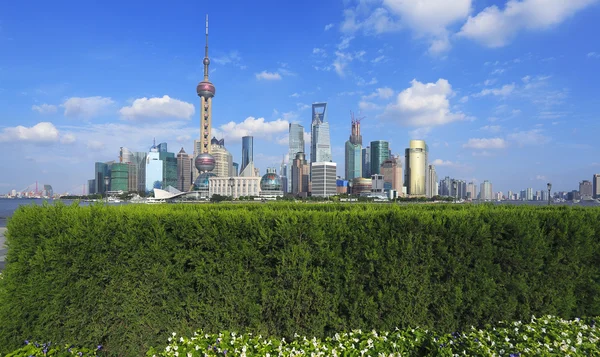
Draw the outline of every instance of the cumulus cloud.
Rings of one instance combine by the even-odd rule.
[[[60,142],[63,144],[70,144],[75,142],[76,140],[76,136],[70,133],[66,133],[68,134],[65,134],[61,137]]]
[[[213,135],[231,140],[237,140],[244,136],[252,136],[260,138],[270,139],[275,135],[288,132],[289,120],[278,119],[273,121],[267,121],[263,118],[248,117],[242,123],[237,123],[232,121],[226,124],[220,126],[216,129],[213,129]]]
[[[32,110],[36,111],[41,114],[52,114],[57,112],[57,107],[56,105],[42,104],[40,105],[34,105],[32,106]]]
[[[501,130],[501,126],[497,125],[487,125],[480,128],[481,131],[486,131],[494,133],[498,132]]]
[[[504,139],[500,138],[470,138],[466,144],[462,144],[464,148],[480,149],[502,149],[506,147],[506,143]]]
[[[463,165],[452,161],[439,159],[435,159],[432,163],[434,165],[440,167],[460,167],[465,165]]]
[[[121,118],[132,120],[147,118],[166,118],[189,119],[191,118],[195,111],[194,105],[177,99],[172,98],[167,95],[162,96],[164,97],[145,98],[147,97],[136,99],[131,106],[127,106],[120,109]]]
[[[509,0],[501,11],[496,5],[489,6],[474,16],[470,16],[457,35],[471,39],[490,47],[501,47],[506,45],[515,37],[518,32],[526,30],[543,30],[558,25],[581,10],[596,2],[596,0],[521,0]]]
[[[256,73],[255,75],[258,80],[281,80],[282,78],[280,74],[276,72],[271,72],[263,71],[259,73]]]
[[[327,24],[324,28],[324,31],[327,31],[334,27],[334,24],[330,23],[331,24]]]
[[[522,131],[510,134],[508,137],[509,140],[513,141],[520,146],[533,146],[542,145],[549,142],[550,138],[544,135],[542,129],[534,129],[527,131]]]
[[[447,80],[440,78],[436,83],[422,83],[416,80],[411,80],[411,87],[404,90],[398,94],[395,101],[387,105],[381,117],[386,119],[398,121],[401,125],[417,127],[429,127],[447,124],[455,121],[466,120],[467,118],[463,113],[450,111],[450,106],[449,99],[454,93],[450,84]]]
[[[489,95],[500,96],[504,97],[509,95],[513,92],[515,88],[515,83],[511,84],[505,85],[500,88],[490,89],[484,89],[479,93],[474,95],[478,97],[485,96]]]
[[[4,128],[0,134],[0,142],[24,142],[38,144],[49,144],[59,141],[60,137],[58,129],[50,122],[41,122],[31,127],[20,126]]]
[[[351,33],[361,30],[368,34],[376,34],[397,31],[403,28],[410,28],[417,38],[425,38],[430,44],[429,52],[433,54],[444,52],[450,48],[448,27],[455,23],[466,19],[471,10],[471,0],[456,0],[452,1],[442,0],[423,0],[417,1],[395,0],[384,0],[379,5],[371,6],[378,2],[368,1],[360,1],[356,7],[349,8],[344,11],[344,20],[341,26],[342,32]]]
[[[394,93],[393,89],[392,89],[388,87],[383,87],[381,88],[377,88],[376,91],[369,95],[365,96],[363,96],[363,99],[369,99],[376,98],[387,99],[392,97]]]
[[[110,97],[93,96],[95,97],[74,97],[67,99],[61,106],[65,109],[63,115],[73,117],[90,118],[98,115],[104,112],[104,111],[115,103]]]

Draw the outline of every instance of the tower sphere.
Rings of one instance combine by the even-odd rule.
[[[210,59],[206,57],[206,58],[203,59],[203,64],[205,65],[209,65],[210,63]]]
[[[282,189],[282,182],[280,176],[274,173],[268,173],[264,175],[263,175],[260,182],[260,186],[262,191],[270,192],[277,191],[281,191]]]
[[[195,159],[194,163],[196,168],[201,172],[205,172],[212,171],[215,167],[215,162],[216,164],[215,158],[211,155],[207,153],[203,153],[198,155]]]
[[[197,86],[197,94],[199,97],[203,97],[207,99],[210,98],[214,97],[215,93],[215,88],[213,84],[211,82],[207,81],[201,81]]]

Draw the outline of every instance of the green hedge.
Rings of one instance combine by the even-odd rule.
[[[273,203],[266,204],[168,205],[106,207],[101,205],[86,207],[69,206],[21,207],[9,222],[7,264],[0,286],[0,353],[20,347],[25,339],[40,339],[86,346],[102,344],[109,355],[142,355],[151,347],[164,346],[163,336],[175,331],[187,335],[199,328],[211,333],[226,330],[289,337],[297,334],[324,337],[347,329],[392,330],[396,327],[418,326],[446,333],[495,321],[525,319],[533,315],[551,314],[567,318],[600,315],[600,210],[556,207],[441,205],[384,205]]]

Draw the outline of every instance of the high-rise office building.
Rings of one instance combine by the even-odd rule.
[[[159,152],[168,152],[167,147],[167,143],[165,142],[161,143],[160,142],[157,146],[158,153]]]
[[[159,152],[159,158],[163,164],[163,181],[162,185],[163,189],[167,189],[170,186],[176,189],[177,183],[177,179],[178,175],[177,168],[177,160],[174,153],[168,152]]]
[[[371,154],[370,150],[370,146],[366,146],[368,147],[362,149],[362,177],[370,180],[371,176],[371,161],[370,156]]]
[[[297,153],[305,153],[304,129],[302,125],[294,123],[289,123],[289,159],[288,168],[290,168],[290,171]],[[288,192],[292,192],[292,180],[288,179],[287,182]],[[288,173],[287,175],[289,179],[290,174],[292,173]]]
[[[526,200],[529,201],[533,201],[533,189],[531,188],[527,188],[526,191]]]
[[[345,144],[345,179],[349,181],[357,177],[362,177],[362,145],[358,141],[359,136],[361,142],[362,140],[360,132],[356,133],[357,130],[360,130],[359,123],[352,122],[352,133],[349,140]]]
[[[239,175],[239,164],[237,162],[233,162],[233,170],[234,174],[233,175],[234,177]]]
[[[200,148],[196,149],[196,142],[194,142],[195,152],[199,150],[199,154],[194,159],[194,163],[197,173],[194,173],[195,179],[194,183],[196,184],[196,180],[200,172],[207,173],[213,170],[215,166],[215,160],[211,153],[210,137],[212,128],[212,101],[216,91],[215,86],[209,81],[209,68],[210,60],[208,56],[208,15],[206,16],[205,47],[205,56],[203,60],[204,70],[204,79],[196,86],[196,92],[200,99],[200,141],[199,139]],[[202,178],[201,181],[205,182],[207,178]],[[198,182],[199,185],[194,185],[199,187],[202,182]]]
[[[95,183],[95,187],[94,192],[98,194],[105,194],[109,189],[105,183],[105,177],[110,177],[110,173],[108,163],[96,162],[95,165],[95,173],[94,177]],[[110,186],[110,181],[109,184]]]
[[[90,179],[92,180],[88,180],[88,195],[96,194],[95,190],[96,188],[95,179]]]
[[[310,167],[306,160],[305,154],[301,152],[295,154],[296,155],[293,161],[291,169],[291,176],[292,188],[290,192],[295,195],[307,195],[309,191]]]
[[[154,144],[150,150],[146,157],[146,183],[145,192],[152,192],[154,188],[163,189],[163,163],[160,159],[160,154],[157,148]]]
[[[177,155],[177,189],[183,192],[189,191],[191,187],[192,183],[192,162],[189,156],[182,147],[180,151]]]
[[[480,199],[484,201],[490,201],[494,199],[493,191],[491,182],[487,180],[485,180],[480,186]]]
[[[314,103],[312,106],[311,139],[311,163],[316,162],[331,162],[332,160],[330,138],[330,132],[329,123],[327,120],[327,103]]]
[[[146,192],[146,162],[147,152],[133,152],[133,161],[131,165],[130,169],[134,171],[133,175],[135,180],[136,187],[133,191],[142,192]],[[131,184],[131,185],[133,189],[133,184]],[[131,176],[130,179],[131,182]]]
[[[593,189],[593,197],[597,199],[599,199],[600,197],[600,174],[594,174],[592,179]]]
[[[470,181],[467,185],[467,194],[466,198],[469,200],[473,200],[477,199],[477,186],[475,183],[471,182]]]
[[[51,198],[53,197],[53,189],[51,185],[47,184],[45,184],[44,187],[44,193],[43,191],[44,196]]]
[[[128,176],[129,172],[129,164],[125,163],[112,163],[111,168],[110,191],[117,191],[128,192],[129,184],[129,180]]]
[[[240,171],[243,172],[250,163],[254,164],[253,159],[253,137],[251,136],[246,136],[242,137],[242,158]]]
[[[579,185],[579,194],[582,200],[583,199],[589,199],[593,197],[593,183],[587,180],[583,180]]]
[[[371,150],[370,158],[370,162],[371,170],[370,168],[371,175],[380,174],[380,169],[383,162],[389,158],[389,144],[387,141],[380,140],[376,141],[372,141],[370,144],[370,152]]]
[[[224,143],[224,139],[218,140],[214,137],[211,144],[211,153],[215,159],[215,167],[212,172],[218,177],[232,177],[233,169],[233,157],[231,153],[225,148]]]
[[[402,193],[403,181],[402,169],[402,165],[399,157],[390,157],[382,163],[380,171],[384,178],[385,183],[389,184],[392,190]]]
[[[327,197],[336,195],[337,191],[336,178],[337,180],[336,171],[336,163],[330,162],[313,162],[311,165],[311,195],[318,197]]]
[[[407,189],[407,194],[412,197],[419,196],[426,196],[427,173],[428,153],[428,148],[424,140],[411,140],[409,144],[409,148],[406,149],[405,154],[406,171],[405,174],[405,181]]]
[[[435,196],[438,194],[437,175],[436,170],[434,165],[428,165],[428,169],[427,173],[428,177],[426,191],[426,197],[430,198]]]

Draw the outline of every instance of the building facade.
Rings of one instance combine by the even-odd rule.
[[[426,194],[427,174],[428,152],[428,148],[424,140],[411,140],[405,152],[405,158],[406,168],[405,179],[407,190],[407,194],[412,197],[425,196]]]
[[[176,187],[178,190],[183,192],[190,191],[192,184],[193,180],[192,167],[192,161],[189,155],[185,151],[183,146],[180,151],[177,155],[177,185]]]
[[[391,157],[383,162],[381,166],[380,171],[384,178],[385,182],[391,184],[391,189],[397,191],[401,193],[402,191],[403,181],[402,166],[399,156],[395,157]]]
[[[211,143],[211,153],[215,159],[215,167],[212,172],[218,177],[228,177],[233,176],[234,169],[233,168],[233,157],[231,153],[225,148],[224,144],[224,140],[218,140],[214,139],[213,143]]]
[[[243,137],[242,138],[242,156],[240,172],[244,171],[249,164],[254,162],[253,159],[253,136],[245,136]]]
[[[115,163],[111,165],[111,170],[110,191],[117,191],[128,192],[129,186],[128,173],[129,175],[129,164],[125,163]]]
[[[383,162],[389,158],[389,142],[381,140],[376,141],[372,141],[370,144],[370,171],[371,175],[380,174],[381,164],[382,166]]]
[[[480,199],[484,201],[489,201],[493,200],[493,193],[492,184],[490,181],[486,180],[480,185]]]
[[[579,185],[579,192],[581,199],[590,199],[594,196],[593,186],[592,182],[591,182],[587,180],[583,180]]]
[[[428,169],[427,174],[428,175],[426,191],[426,197],[430,198],[438,195],[438,190],[437,175],[436,170],[434,165],[428,165]]]
[[[310,167],[306,160],[305,154],[300,152],[301,153],[297,153],[293,161],[291,169],[291,189],[290,193],[297,195],[308,195],[309,191],[310,173]]]
[[[371,162],[370,157],[371,153],[370,152],[370,146],[366,146],[368,147],[362,149],[362,177],[370,179],[371,175],[371,171],[370,162]]]
[[[467,195],[466,199],[468,200],[472,200],[477,199],[477,186],[475,183],[471,182],[470,181],[467,185]]]
[[[311,139],[311,163],[318,162],[332,162],[330,136],[329,122],[327,120],[327,103],[314,103],[312,106]]]
[[[218,177],[212,176],[208,179],[209,183],[209,198],[216,194],[223,196],[230,196],[236,199],[242,196],[246,197],[251,196],[257,197],[260,196],[260,185],[261,177]]]
[[[160,154],[154,146],[147,155],[146,158],[146,179],[145,192],[151,192],[155,188],[163,189],[163,163],[160,159]]]
[[[288,168],[291,168],[297,153],[305,153],[304,128],[301,124],[291,123],[289,125],[289,149],[288,153],[289,155]],[[287,185],[288,187],[287,191],[290,192],[292,191],[292,180],[290,179],[291,173],[284,175],[288,177],[288,181]]]
[[[600,174],[594,174],[592,179],[593,189],[593,197],[597,199],[600,199]]]
[[[336,173],[337,166],[336,163],[330,162],[313,162],[311,165],[311,195],[318,197],[327,197],[336,195],[336,182],[337,178]]]

